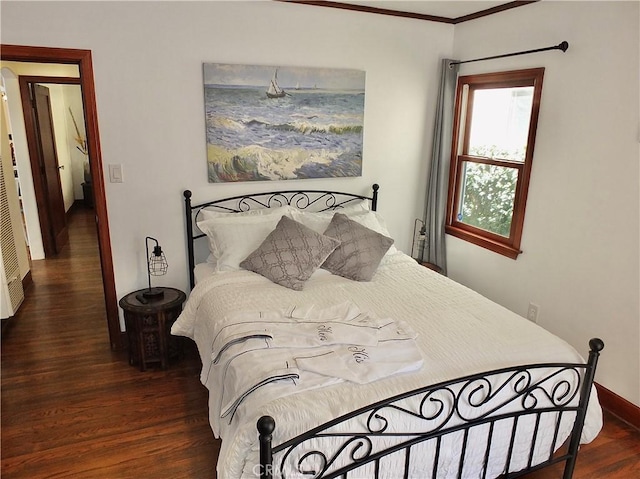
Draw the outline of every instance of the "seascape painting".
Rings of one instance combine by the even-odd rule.
[[[209,183],[362,176],[362,166],[365,78],[364,70],[262,66],[204,63],[204,82],[208,177]]]

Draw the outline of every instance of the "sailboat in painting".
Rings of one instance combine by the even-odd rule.
[[[276,68],[274,75],[266,92],[267,98],[281,98],[285,96],[286,92],[278,85],[277,80],[277,70]]]

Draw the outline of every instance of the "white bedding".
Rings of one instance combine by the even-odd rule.
[[[196,284],[213,274],[216,273],[216,268],[214,264],[210,263],[197,263],[194,269],[194,278]]]
[[[417,341],[425,363],[419,371],[401,374],[356,387],[353,383],[343,382],[261,403],[265,395],[250,395],[239,405],[230,423],[210,413],[210,421],[214,433],[223,439],[218,464],[218,477],[222,479],[256,477],[258,458],[256,420],[265,413],[277,419],[273,443],[278,444],[304,431],[379,399],[446,380],[508,366],[544,362],[584,362],[583,358],[567,343],[534,324],[447,278],[419,265],[407,255],[398,253],[385,258],[371,282],[356,282],[328,274],[315,274],[305,284],[303,291],[294,291],[272,283],[264,277],[245,271],[226,272],[200,275],[183,312],[172,328],[172,334],[190,337],[197,343],[203,364],[201,380],[210,391],[210,412],[220,410],[220,399],[216,393],[223,388],[209,372],[216,321],[239,312],[257,311],[279,311],[289,306],[326,308],[351,300],[363,311],[369,311],[377,316],[406,321],[418,334]],[[590,442],[602,428],[601,410],[593,388],[581,442]],[[487,477],[500,474],[502,465],[488,472]],[[472,471],[462,477],[476,477]],[[419,472],[420,463],[411,468]],[[445,466],[442,477],[448,477]],[[479,457],[476,462],[481,465],[483,458]]]

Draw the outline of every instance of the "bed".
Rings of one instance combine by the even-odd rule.
[[[292,190],[231,197],[193,205],[188,189],[184,195],[191,296],[171,332],[195,341],[203,364],[200,379],[209,391],[209,420],[215,436],[222,438],[217,478],[385,478],[516,477],[558,462],[565,462],[564,478],[571,478],[580,444],[592,441],[602,428],[602,414],[593,383],[598,357],[604,346],[600,339],[590,340],[587,360],[560,338],[431,269],[425,268],[394,247],[383,220],[376,211],[379,187],[375,184],[370,195],[314,190]],[[266,246],[291,237],[305,236],[292,261],[280,260],[273,274],[273,250]]]

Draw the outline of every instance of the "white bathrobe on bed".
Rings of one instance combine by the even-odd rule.
[[[210,375],[216,376],[216,382],[222,386],[218,417],[232,419],[236,409],[249,394],[262,396],[264,402],[299,392],[345,381],[363,384],[398,373],[416,370],[422,366],[423,358],[415,342],[416,334],[406,323],[362,313],[353,303],[349,302],[323,309],[313,308],[302,310],[292,307],[284,311],[252,312],[234,314],[220,323],[212,344]]]

